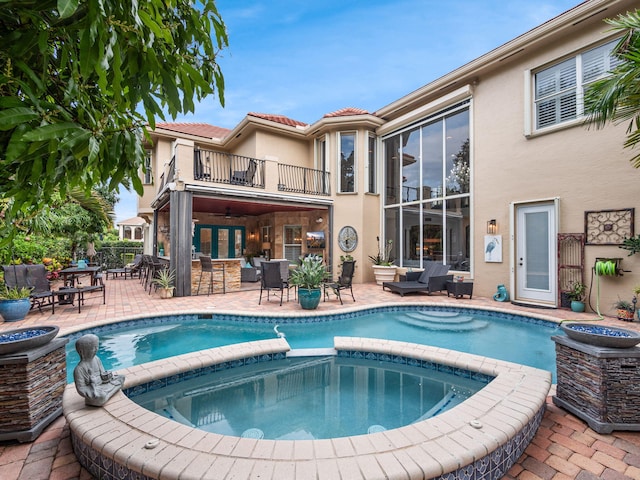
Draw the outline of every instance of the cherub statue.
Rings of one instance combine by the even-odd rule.
[[[100,359],[96,355],[98,348],[98,336],[91,334],[87,334],[76,340],[76,349],[79,354],[81,359],[74,371],[74,380],[76,389],[81,396],[85,398],[85,404],[93,406],[102,406],[117,392],[121,390],[125,377],[105,370]]]

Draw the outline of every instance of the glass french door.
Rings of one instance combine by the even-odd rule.
[[[205,255],[209,255],[213,258],[237,258],[242,257],[245,246],[245,230],[244,226],[236,226],[196,225],[194,238],[193,240],[196,251]]]

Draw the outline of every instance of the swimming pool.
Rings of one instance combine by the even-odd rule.
[[[497,311],[464,308],[426,307],[421,305],[369,308],[359,311],[330,315],[280,317],[219,314],[177,315],[137,319],[77,332],[68,336],[71,340],[67,346],[67,363],[68,381],[72,382],[73,370],[79,359],[75,349],[75,339],[86,333],[94,333],[100,337],[100,350],[98,354],[107,370],[115,370],[181,354],[236,343],[275,338],[274,326],[278,325],[292,349],[313,348],[332,348],[334,336],[366,337],[415,342],[495,358],[542,369],[552,372],[555,380],[555,347],[550,337],[559,331],[558,325],[549,321]]]

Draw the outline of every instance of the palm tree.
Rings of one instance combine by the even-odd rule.
[[[587,123],[593,124],[598,128],[602,128],[609,122],[615,123],[628,121],[627,138],[624,144],[624,148],[632,148],[640,143],[640,9],[605,21],[612,26],[612,30],[623,32],[623,36],[611,53],[623,61],[611,71],[610,75],[591,84],[585,93],[585,111],[587,115]],[[640,168],[640,152],[631,159],[632,165],[636,168]]]

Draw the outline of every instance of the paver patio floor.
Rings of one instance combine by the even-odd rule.
[[[545,416],[534,439],[525,452],[504,478],[524,480],[543,479],[550,480],[573,479],[585,480],[594,479],[640,479],[640,432],[615,432],[610,435],[599,434],[590,429],[583,421],[552,404],[549,396]],[[0,333],[11,329],[41,325],[59,325],[61,334],[84,328],[134,316],[225,310],[246,313],[301,312],[296,301],[284,302],[281,308],[276,301],[258,303],[258,284],[249,290],[221,295],[175,298],[161,301],[158,294],[145,292],[137,279],[114,278],[107,281],[107,304],[102,306],[101,297],[88,298],[80,314],[75,307],[59,306],[53,316],[49,310],[31,312],[23,321],[0,323]],[[36,440],[30,443],[0,442],[0,480],[78,479],[93,478],[79,464],[72,450],[69,433],[64,417],[60,417],[46,428]],[[491,299],[474,296],[473,300],[449,298],[444,294],[402,296],[382,291],[382,287],[372,284],[354,285],[355,303],[348,297],[344,298],[344,307],[335,298],[320,304],[320,311],[338,311],[354,306],[396,303],[450,304],[501,308],[518,313],[525,312],[562,319],[594,319],[594,314],[578,314],[565,310],[543,310],[498,303]],[[640,324],[622,322],[608,317],[604,323],[640,330]]]

